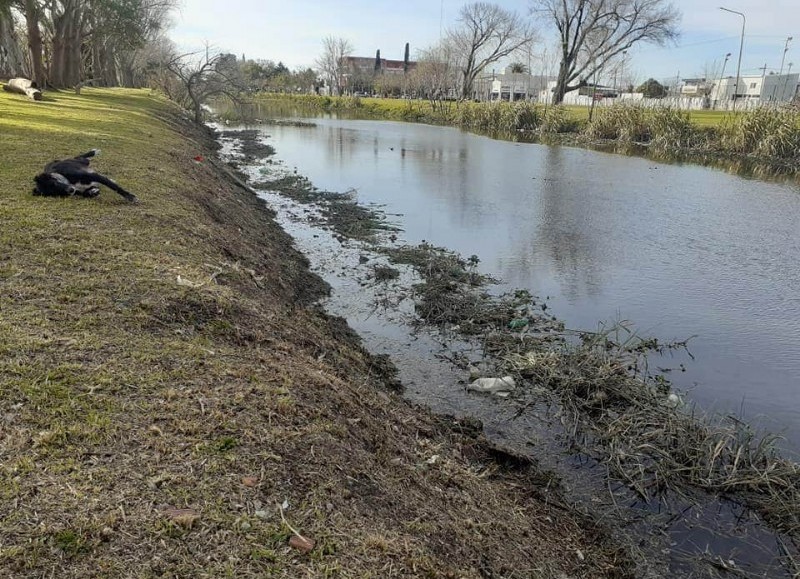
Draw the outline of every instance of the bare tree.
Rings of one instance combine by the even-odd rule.
[[[202,52],[197,52],[175,56],[166,64],[166,68],[173,74],[185,91],[185,97],[186,103],[193,113],[195,123],[201,124],[203,120],[203,108],[213,96],[226,96],[234,100],[238,100],[242,92],[244,85],[235,55],[229,54],[210,54],[207,49]]]
[[[531,0],[531,10],[534,15],[552,21],[558,30],[561,57],[556,85],[553,96],[553,103],[561,103],[566,92],[583,86],[612,59],[639,42],[648,42],[662,45],[677,38],[680,13],[666,0]]]
[[[448,42],[443,42],[435,46],[424,50],[419,55],[415,69],[410,73],[409,86],[419,94],[430,100],[431,106],[435,109],[442,108],[446,99],[457,94],[460,83],[460,71],[455,64],[457,59],[453,53],[453,45]]]
[[[534,39],[533,29],[517,14],[506,10],[494,4],[482,2],[477,2],[463,6],[460,12],[457,26],[448,32],[448,41],[453,47],[461,73],[461,97],[465,99],[472,96],[474,82],[478,76],[487,66],[508,56],[523,47],[530,44]]]
[[[345,39],[332,36],[329,36],[323,39],[323,53],[315,62],[320,74],[324,77],[335,94],[340,94],[343,86],[347,69],[346,59],[353,53],[353,47],[349,41]]]

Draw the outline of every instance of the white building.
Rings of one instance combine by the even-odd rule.
[[[713,87],[713,83],[704,78],[695,78],[691,79],[684,79],[680,91],[681,96],[686,96],[691,98],[710,94]]]
[[[755,106],[772,103],[784,103],[789,102],[796,96],[800,77],[799,73],[779,75],[775,74],[752,76],[741,76],[737,87],[736,77],[724,78],[715,83],[709,95],[712,105],[724,107],[733,100],[735,90],[736,100],[746,106]]]
[[[483,76],[475,81],[475,96],[477,100],[505,101],[536,100],[540,92],[552,81],[552,77],[522,73],[511,73],[508,66],[505,72],[500,74],[494,73]]]

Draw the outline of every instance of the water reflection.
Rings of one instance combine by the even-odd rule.
[[[540,296],[551,296],[552,309],[572,327],[595,328],[596,322],[621,318],[634,321],[641,332],[667,340],[699,336],[690,343],[698,362],[685,359],[666,360],[662,365],[675,367],[684,362],[689,371],[669,376],[707,409],[767,417],[766,426],[787,432],[794,448],[800,448],[800,268],[800,198],[796,184],[747,180],[697,166],[679,166],[579,149],[497,141],[451,129],[399,123],[319,119],[315,129],[270,125],[279,157],[309,176],[318,187],[331,190],[358,189],[360,201],[384,204],[389,213],[400,213],[408,242],[427,240],[482,259],[481,267],[513,286],[529,288]]]
[[[601,286],[600,271],[605,270],[598,254],[603,237],[592,238],[594,232],[591,217],[594,213],[588,205],[574,195],[575,189],[566,178],[571,172],[566,162],[563,147],[549,147],[545,149],[544,161],[539,168],[542,176],[538,181],[542,209],[536,229],[530,231],[530,246],[548,252],[540,258],[553,264],[561,282],[561,291],[566,300],[575,301],[582,295],[593,297]],[[530,278],[533,272],[519,271]]]

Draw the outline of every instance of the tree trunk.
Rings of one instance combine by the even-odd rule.
[[[105,42],[101,51],[102,56],[103,70],[102,77],[106,86],[119,86],[118,74],[114,47],[112,42]]]
[[[0,77],[8,78],[22,75],[24,66],[24,58],[21,52],[14,29],[14,21],[9,6],[0,7]]]
[[[51,63],[50,78],[53,85],[61,88],[74,86],[80,81],[81,69],[81,31],[82,25],[81,13],[78,0],[63,0],[63,12],[53,17],[53,51]]]
[[[26,24],[28,45],[30,50],[32,73],[33,80],[41,87],[46,86],[47,81],[43,59],[43,43],[39,24],[41,16],[38,6],[35,0],[24,0],[24,9]]]
[[[552,104],[561,104],[563,101],[567,91],[568,79],[568,70],[567,63],[562,62],[560,66],[555,88],[552,97]]]
[[[23,94],[34,100],[38,101],[42,100],[42,94],[33,81],[22,78],[14,78],[9,80],[7,84],[3,87],[5,91],[19,94]]]

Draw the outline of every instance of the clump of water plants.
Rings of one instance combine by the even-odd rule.
[[[492,278],[476,271],[479,259],[476,255],[464,260],[460,255],[427,243],[418,245],[382,249],[393,263],[411,265],[424,280],[412,288],[416,313],[422,323],[453,330],[461,334],[471,336],[506,330],[511,331],[545,324],[550,325],[550,319],[542,315],[543,310],[534,296],[524,290],[494,296],[486,290],[486,286],[495,282]]]
[[[719,128],[720,148],[742,154],[783,160],[790,159],[797,159],[800,154],[800,111],[789,109],[760,108],[750,112],[728,116]]]
[[[645,108],[635,106],[625,105],[599,108],[595,111],[592,119],[586,127],[585,134],[588,138],[593,139],[615,140],[625,144],[645,142],[650,140],[651,133],[647,121]]]
[[[624,326],[616,325],[596,333],[582,332],[577,340],[550,341],[545,348],[505,353],[503,369],[555,394],[562,409],[561,417],[576,446],[589,455],[597,457],[608,469],[612,477],[623,482],[645,501],[675,493],[685,496],[692,487],[742,502],[756,510],[776,528],[796,540],[800,539],[800,465],[781,456],[774,436],[757,436],[747,424],[734,418],[717,419],[702,415],[694,408],[686,406],[663,378],[653,379],[630,370],[641,366],[641,358],[652,349],[686,346],[686,342],[666,345],[642,339]]]

